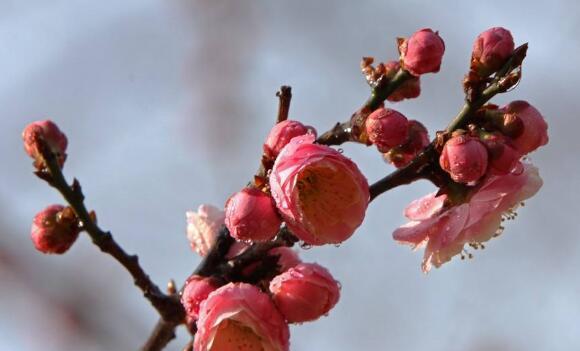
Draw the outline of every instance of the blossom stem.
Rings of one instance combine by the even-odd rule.
[[[407,80],[413,76],[403,69],[399,69],[395,76],[389,80],[383,77],[378,80],[377,84],[372,90],[371,95],[360,109],[353,113],[349,121],[341,123],[337,123],[332,129],[319,136],[315,143],[326,145],[339,145],[348,141],[357,141],[365,121],[369,114],[378,108],[390,94]]]

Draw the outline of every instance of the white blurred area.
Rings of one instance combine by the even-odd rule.
[[[96,210],[102,228],[109,229],[127,251],[139,254],[143,266],[161,287],[171,278],[183,281],[199,261],[185,239],[185,211],[206,202],[218,205],[247,182],[258,165],[261,144],[274,119],[277,102],[273,94],[282,83],[293,86],[291,117],[325,130],[348,117],[365,100],[369,90],[357,67],[363,54],[391,60],[396,54],[395,37],[408,35],[422,27],[438,28],[447,45],[441,73],[422,77],[422,97],[395,105],[402,113],[425,122],[431,133],[444,127],[462,106],[461,80],[467,68],[473,38],[488,27],[500,25],[511,29],[517,44],[531,43],[520,87],[494,100],[498,105],[521,98],[532,102],[549,122],[550,144],[531,156],[546,181],[542,190],[519,211],[518,220],[508,224],[504,234],[467,262],[456,259],[425,277],[420,271],[421,255],[393,242],[391,231],[405,221],[401,212],[407,203],[432,189],[423,182],[389,192],[373,203],[360,230],[346,244],[302,251],[302,258],[326,265],[343,284],[341,301],[329,316],[313,323],[292,327],[291,350],[441,350],[449,351],[576,350],[580,345],[580,246],[578,221],[580,185],[578,96],[580,44],[579,2],[572,0],[547,3],[524,1],[293,1],[289,2],[204,0],[48,1],[0,0],[0,301],[0,347],[1,351],[137,350],[158,318],[121,266],[97,250],[84,234],[64,257],[42,255],[34,250],[28,235],[33,215],[49,204],[63,202],[56,193],[32,175],[31,161],[23,152],[19,133],[29,121],[51,117],[69,136],[69,157],[64,174],[80,179],[89,207]],[[374,149],[348,144],[344,153],[356,160],[372,182],[391,170]],[[180,350],[188,339],[183,328],[167,350]]]

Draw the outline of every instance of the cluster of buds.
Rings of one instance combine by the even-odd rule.
[[[469,131],[457,130],[444,144],[439,161],[441,168],[448,173],[455,182],[473,185],[487,174],[504,175],[513,171],[522,157],[548,142],[547,125],[541,114],[531,105],[524,101],[514,101],[499,109],[494,106],[487,106],[481,111],[479,119],[469,126]]]
[[[426,246],[422,267],[426,273],[433,266],[438,267],[456,255],[472,257],[465,249],[465,244],[475,249],[484,248],[483,243],[500,234],[503,230],[502,221],[513,218],[515,209],[526,199],[532,196],[540,189],[542,182],[536,167],[522,162],[522,157],[548,143],[547,124],[538,110],[525,101],[514,101],[501,108],[495,105],[489,104],[476,111],[466,130],[459,129],[439,134],[435,144],[439,157],[440,172],[444,172],[448,177],[437,192],[415,201],[408,206],[404,214],[411,221],[394,231],[393,237],[399,242],[410,245],[414,248]],[[493,84],[494,79],[482,80],[496,74],[495,80],[501,82],[500,74],[510,74],[510,72],[500,72],[514,54],[514,44],[510,32],[502,28],[491,28],[478,36],[474,44],[469,77],[479,74],[480,80],[472,80],[471,88],[484,89],[487,84]],[[434,164],[435,174],[438,168]]]
[[[266,255],[277,258],[276,273],[272,278],[264,278],[257,284],[224,281],[223,277],[193,275],[187,281],[181,295],[181,301],[186,312],[186,320],[188,327],[195,333],[195,350],[235,349],[241,345],[247,345],[248,349],[281,350],[289,350],[289,331],[288,324],[313,321],[328,313],[337,304],[340,294],[340,285],[325,268],[315,263],[303,263],[296,251],[288,247],[282,246],[271,249]],[[222,226],[227,214],[212,206],[202,204],[197,212],[192,211],[187,213],[188,223],[188,236],[191,241],[192,248],[203,256],[207,255],[206,243],[216,243],[218,232],[212,229]],[[250,247],[245,241],[239,241],[229,251],[226,258],[232,261]],[[244,269],[249,275],[257,266],[254,264]]]
[[[392,81],[398,73],[404,72],[409,76],[386,97],[386,101],[393,102],[415,98],[420,95],[420,76],[427,73],[437,73],[440,69],[445,48],[444,42],[437,33],[430,29],[424,28],[414,33],[408,38],[398,38],[398,45],[400,56],[399,60],[380,63],[375,68],[372,64],[374,59],[370,57],[363,58],[361,65],[362,72],[371,86],[376,87],[382,82]],[[400,112],[390,108],[379,107],[366,118],[361,140],[376,145],[386,160],[399,168],[406,166],[413,158],[429,144],[429,138],[427,130],[419,121],[409,120]]]

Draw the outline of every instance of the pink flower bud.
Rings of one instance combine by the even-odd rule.
[[[452,138],[446,142],[440,157],[440,165],[442,169],[449,173],[451,177],[455,182],[464,183],[470,183],[476,181],[482,177],[486,172],[488,164],[488,153],[483,143],[476,138],[468,135],[459,135]]]
[[[196,275],[192,275],[186,282],[181,297],[181,301],[186,313],[187,324],[193,324],[198,319],[200,306],[203,301],[206,300],[209,294],[218,288],[217,283],[212,278],[204,277]]]
[[[279,272],[284,272],[293,267],[301,263],[301,261],[296,250],[289,247],[282,246],[278,247],[269,250],[268,255],[275,255],[279,256],[278,261],[279,268]]]
[[[376,145],[380,152],[386,152],[405,141],[408,135],[408,121],[406,117],[397,111],[390,109],[381,107],[370,114],[366,120],[365,125],[366,131],[369,137],[369,141]]]
[[[522,155],[513,147],[509,139],[500,134],[492,134],[482,139],[488,150],[489,158],[489,166],[492,175],[504,175],[510,173],[517,166]]]
[[[22,136],[26,153],[35,160],[34,164],[37,169],[41,169],[46,167],[40,148],[40,140],[43,140],[48,149],[47,151],[52,152],[56,157],[61,168],[63,167],[66,157],[66,150],[68,142],[66,136],[61,132],[56,124],[48,119],[43,121],[38,121],[28,124],[23,131]]]
[[[272,239],[277,233],[281,224],[281,220],[277,213],[273,202],[270,196],[255,188],[246,188],[241,191],[231,196],[227,201],[225,211],[226,215],[225,222],[231,236],[240,241],[266,241]]]
[[[194,347],[195,351],[238,350],[289,351],[289,330],[287,324],[268,296],[256,287],[252,285],[243,283],[230,283],[212,292],[206,300],[202,302],[197,325],[198,329],[194,341]]]
[[[436,73],[439,71],[445,49],[445,44],[437,32],[433,32],[431,29],[425,28],[416,32],[409,38],[401,42],[399,49],[401,56],[404,69],[408,71],[415,76],[427,73]]]
[[[417,98],[420,94],[421,90],[420,85],[420,77],[414,76],[409,78],[387,97],[387,101],[396,102],[406,99]],[[385,74],[387,78],[392,79],[399,69],[400,65],[398,61],[389,61],[385,66],[386,73]]]
[[[280,153],[273,167],[270,179],[270,187],[277,207],[291,232],[307,244],[318,245],[333,243],[340,243],[350,237],[358,226],[362,223],[369,200],[368,182],[354,163],[339,152],[329,147],[313,143],[315,138],[311,135],[305,135],[293,139]]]
[[[197,212],[193,211],[186,211],[187,227],[187,237],[190,242],[191,248],[197,252],[201,256],[206,256],[211,247],[214,243],[218,235],[219,231],[225,220],[225,212],[211,205],[203,204],[198,207]]]
[[[275,277],[270,284],[270,290],[272,294],[272,298],[279,310],[289,323],[298,323],[315,320],[326,314],[335,306],[339,299],[340,293],[340,285],[332,276],[326,268],[314,263],[302,263]]]
[[[514,101],[500,109],[506,114],[514,114],[523,123],[523,129],[518,137],[512,139],[515,148],[522,154],[527,154],[548,143],[549,139],[547,132],[548,127],[546,122],[538,110],[528,103],[524,101]]]
[[[395,167],[400,168],[405,166],[410,163],[412,159],[430,143],[427,129],[419,122],[415,120],[409,120],[407,125],[408,133],[407,139],[403,144],[388,151],[384,156],[385,160],[393,164]]]
[[[77,238],[79,233],[78,225],[78,221],[71,209],[60,205],[51,205],[40,212],[34,217],[31,232],[31,237],[36,249],[46,254],[61,254],[65,252],[70,248]]]
[[[514,42],[511,33],[507,29],[500,27],[493,27],[480,34],[476,39],[473,46],[472,57],[472,68],[476,70],[480,75],[486,77],[500,69],[510,57],[514,50]]]
[[[284,146],[289,143],[292,138],[309,133],[316,135],[316,132],[314,128],[304,125],[298,121],[290,120],[286,120],[275,125],[271,130],[264,144],[264,153],[269,157],[273,159],[276,157]]]

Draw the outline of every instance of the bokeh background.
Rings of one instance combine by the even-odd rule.
[[[126,251],[140,254],[142,265],[161,286],[172,277],[181,283],[199,262],[185,238],[185,211],[206,202],[218,205],[247,182],[257,167],[262,142],[277,113],[274,93],[282,83],[293,86],[291,117],[325,130],[348,117],[365,99],[369,91],[357,67],[363,54],[386,60],[396,57],[395,36],[407,36],[421,27],[437,28],[447,44],[441,73],[422,78],[422,98],[395,105],[406,116],[424,121],[431,133],[444,127],[462,105],[461,79],[467,68],[473,38],[488,27],[500,25],[511,29],[517,43],[531,43],[518,89],[493,100],[500,105],[515,99],[529,100],[547,117],[551,144],[530,156],[546,182],[541,192],[519,211],[519,219],[508,224],[504,234],[467,262],[456,259],[425,277],[420,271],[421,254],[392,242],[391,231],[404,222],[402,210],[408,202],[432,190],[431,184],[419,183],[386,193],[370,206],[366,221],[353,238],[337,248],[332,246],[301,251],[304,260],[324,263],[343,284],[341,301],[327,318],[291,328],[292,350],[577,350],[580,346],[580,275],[579,205],[580,165],[578,158],[580,58],[580,3],[574,0],[546,2],[514,1],[237,1],[203,0],[50,1],[0,0],[0,350],[137,350],[158,318],[120,266],[97,250],[84,235],[64,257],[43,256],[35,251],[28,236],[33,215],[48,204],[62,202],[57,194],[32,175],[31,160],[23,153],[20,134],[27,122],[52,117],[68,135],[71,144],[65,175],[81,179],[89,207],[97,211],[102,228],[110,229]],[[392,170],[373,149],[347,144],[345,153],[356,160],[371,182]],[[188,338],[182,328],[168,350],[180,350]]]

